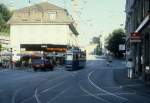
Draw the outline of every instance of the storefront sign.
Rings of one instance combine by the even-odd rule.
[[[130,40],[130,42],[134,43],[141,42],[141,34],[136,32],[132,32],[134,33],[131,33]]]
[[[58,52],[66,52],[66,48],[47,48],[47,51],[51,52],[55,52],[53,51]]]

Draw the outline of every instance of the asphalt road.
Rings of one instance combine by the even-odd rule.
[[[30,71],[16,70],[14,71],[10,70],[4,71],[0,71],[0,103],[150,103],[150,94],[140,93],[144,91],[139,91],[133,88],[136,87],[143,88],[144,88],[143,84],[138,83],[130,84],[125,83],[123,84],[119,84],[114,78],[117,74],[119,79],[121,75],[118,74],[121,72],[115,72],[118,71],[122,71],[125,69],[124,66],[124,62],[120,61],[116,61],[114,60],[112,64],[108,66],[105,60],[100,57],[95,58],[91,61],[87,61],[87,64],[85,68],[77,71],[72,71],[58,70],[47,72],[38,72]],[[148,89],[150,90],[148,87],[144,89]]]

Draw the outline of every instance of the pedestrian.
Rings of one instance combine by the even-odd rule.
[[[111,55],[108,55],[107,58],[107,64],[109,67],[112,61],[112,59]]]
[[[131,58],[129,60],[128,58],[127,64],[128,74],[128,78],[132,78],[133,68],[133,62]]]
[[[32,59],[30,57],[29,62],[29,68],[32,68]]]

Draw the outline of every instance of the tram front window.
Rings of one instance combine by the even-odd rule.
[[[73,60],[73,56],[70,54],[71,55],[67,55],[67,60],[72,61]]]

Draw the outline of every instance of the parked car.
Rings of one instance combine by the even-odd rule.
[[[53,66],[54,67],[52,63],[50,62],[48,61],[50,60],[44,59],[45,60],[39,59],[33,59],[31,65],[32,63],[32,66],[35,72],[36,71],[39,69],[42,70],[53,70]]]
[[[50,63],[50,60],[46,59],[45,59],[44,62],[44,68],[46,69],[53,70],[54,66],[51,61]]]

